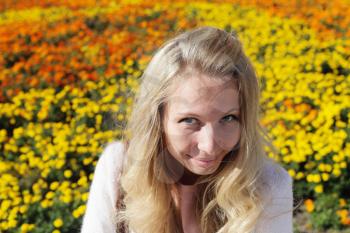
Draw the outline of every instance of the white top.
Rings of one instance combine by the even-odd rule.
[[[115,221],[117,212],[116,203],[118,194],[117,183],[120,177],[123,160],[123,143],[119,141],[108,144],[98,161],[96,166],[92,183],[90,189],[85,215],[84,215],[80,233],[116,233]],[[293,233],[293,227],[292,220],[293,212],[291,211],[293,207],[292,179],[286,170],[280,166],[269,166],[264,172],[266,179],[272,186],[272,193],[273,203],[265,209],[257,224],[254,233]]]

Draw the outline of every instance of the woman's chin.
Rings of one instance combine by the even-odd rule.
[[[191,169],[193,173],[200,175],[208,175],[214,173],[217,168],[217,160],[207,160],[207,161],[195,159],[196,158],[191,158],[189,161],[191,165]]]
[[[198,175],[202,176],[205,175],[210,175],[214,173],[215,172],[217,168],[216,166],[207,168],[199,166],[191,166],[191,167],[190,171],[195,174]]]

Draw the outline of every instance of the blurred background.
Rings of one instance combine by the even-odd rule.
[[[350,151],[350,0],[257,0],[153,2],[149,1],[75,0],[0,0],[0,233],[68,233],[79,232],[94,168],[104,146],[109,142],[120,139],[123,127],[129,116],[134,96],[138,89],[139,78],[155,50],[166,40],[181,32],[198,26],[207,25],[236,31],[256,69],[262,90],[261,101],[262,109],[261,122],[266,128],[279,152],[277,156],[268,151],[269,155],[282,164],[293,178],[295,206],[299,206],[294,213],[294,228],[297,233],[332,232],[350,232],[350,173],[349,169]]]

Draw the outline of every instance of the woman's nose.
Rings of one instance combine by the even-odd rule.
[[[197,143],[198,141],[198,148],[201,152],[199,153],[204,153],[208,156],[216,156],[216,154],[219,149],[220,145],[217,143],[219,139],[217,134],[215,132],[215,128],[210,125],[206,125],[202,127],[198,134]]]

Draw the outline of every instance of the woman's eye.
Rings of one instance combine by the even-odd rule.
[[[225,116],[224,119],[229,122],[236,120],[238,121],[238,117],[234,115],[230,114],[232,115]]]
[[[231,115],[226,116],[223,118],[225,122],[226,122],[238,121],[239,120],[237,116],[231,114]],[[184,122],[188,124],[192,124],[191,125],[196,123],[197,120],[194,118],[185,118],[181,120],[180,119],[179,123]]]
[[[195,123],[195,119],[193,118],[185,118],[179,121],[181,122],[179,123],[184,122],[190,124]]]

